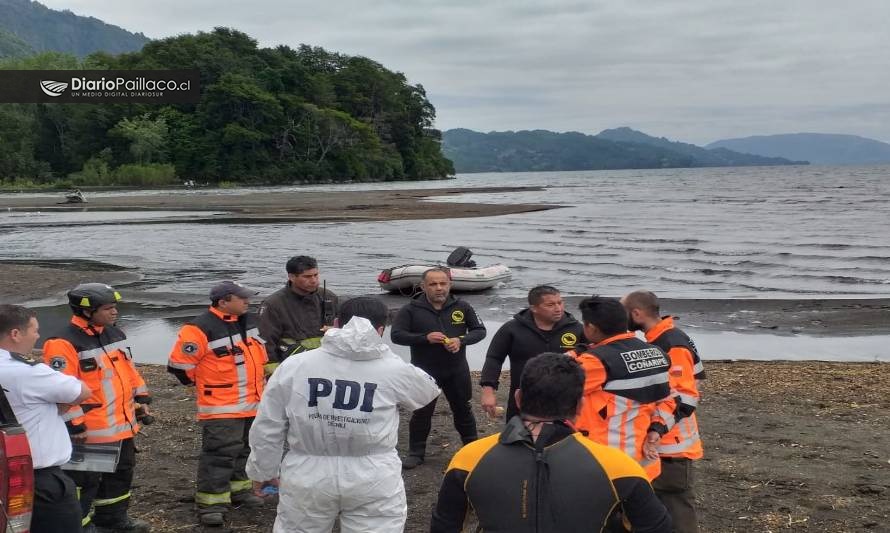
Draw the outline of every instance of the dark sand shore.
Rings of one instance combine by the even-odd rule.
[[[815,532],[890,531],[890,446],[890,369],[887,364],[708,362],[703,401],[699,413],[707,456],[697,466],[698,501],[702,532],[810,531]],[[156,531],[199,531],[193,512],[193,492],[200,431],[194,419],[195,410],[192,389],[181,386],[160,367],[141,367],[155,398],[153,409],[158,420],[137,439],[139,451],[132,514],[152,522]],[[437,408],[427,463],[404,474],[409,504],[408,533],[426,532],[431,509],[435,504],[442,472],[459,445],[446,405]],[[239,510],[230,513],[233,531],[268,532],[274,519],[274,505],[257,511]],[[486,418],[476,406],[481,434],[498,432],[501,423]],[[401,453],[407,444],[407,417],[403,412],[400,439]]]
[[[423,201],[427,198],[464,194],[469,190],[460,188],[441,188],[437,189],[420,189],[324,192],[320,191],[254,192],[234,194],[222,194],[218,191],[201,191],[194,193],[160,193],[148,195],[101,197],[90,197],[87,204],[59,204],[59,198],[42,196],[9,196],[0,198],[0,208],[24,211],[37,210],[112,211],[182,211],[190,214],[186,221],[213,223],[270,223],[429,219],[492,216],[537,211],[560,207],[546,204],[490,204]],[[538,187],[488,187],[472,189],[471,193],[493,193],[544,190]],[[119,222],[109,221],[102,224],[114,224]]]
[[[45,300],[55,300],[60,303],[66,292],[79,283],[98,282],[109,284],[125,284],[135,282],[141,278],[135,270],[129,270],[100,262],[56,260],[19,261],[15,260],[0,260],[0,303],[22,303]]]
[[[662,298],[663,310],[679,317],[685,324],[695,324],[710,330],[766,332],[778,334],[839,335],[887,334],[890,329],[890,299],[809,299],[805,300],[755,299],[680,299]],[[47,260],[32,261],[0,260],[0,303],[63,303],[66,290],[81,282],[102,282],[124,288],[140,279],[138,270],[104,263],[87,261]],[[168,306],[204,305],[204,294],[186,295],[161,295],[152,292],[149,297],[137,290],[125,290],[125,301],[136,303],[144,301],[157,305],[159,297],[166,297]],[[502,318],[506,319],[526,304],[523,298],[500,299],[496,304],[504,309]],[[462,295],[477,308],[488,308],[495,304],[492,294]],[[393,310],[406,303],[406,297],[397,295],[384,295],[383,299]],[[567,309],[576,310],[580,297],[569,297],[566,301]]]

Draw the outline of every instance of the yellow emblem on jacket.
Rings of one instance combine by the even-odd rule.
[[[452,324],[460,324],[464,323],[464,317],[465,319],[464,313],[460,310],[456,310],[451,313]]]
[[[574,347],[577,343],[577,336],[571,332],[567,332],[562,335],[560,340],[563,347]]]

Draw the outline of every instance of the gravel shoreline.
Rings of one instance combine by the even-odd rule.
[[[890,519],[890,447],[890,363],[757,362],[707,362],[699,417],[706,454],[696,467],[701,532],[885,532]],[[200,531],[193,512],[194,482],[200,435],[195,419],[193,389],[181,386],[159,366],[143,366],[141,370],[155,398],[152,409],[158,421],[136,439],[139,450],[132,513],[152,523],[156,531]],[[460,444],[444,401],[434,417],[427,462],[419,468],[404,473],[409,508],[406,533],[426,533],[444,468]],[[268,532],[274,519],[274,505],[258,510],[238,510],[230,513],[230,527],[239,532]],[[489,419],[478,408],[478,395],[474,405],[481,435],[498,432],[502,422]],[[407,413],[402,413],[399,447],[403,455],[407,442]],[[502,406],[508,386],[498,390]]]

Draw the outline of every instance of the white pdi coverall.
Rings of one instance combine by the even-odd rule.
[[[399,417],[397,405],[413,411],[431,402],[440,392],[434,380],[422,370],[404,361],[390,349],[367,319],[355,316],[341,329],[329,329],[323,338],[321,347],[287,359],[276,370],[267,385],[249,436],[251,451],[246,471],[252,480],[263,482],[280,476],[280,497],[273,532],[330,532],[339,514],[343,533],[402,533],[406,519],[407,507],[400,462],[396,451]],[[281,458],[285,437],[290,450]]]

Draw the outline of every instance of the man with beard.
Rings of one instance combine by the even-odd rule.
[[[670,363],[666,354],[659,348],[637,339],[634,333],[627,331],[628,317],[626,310],[618,299],[594,296],[582,300],[579,306],[585,330],[585,337],[592,343],[576,357],[584,369],[587,377],[584,390],[584,400],[578,419],[578,428],[587,431],[590,440],[620,449],[638,461],[652,481],[661,473],[657,443],[673,427],[676,403],[670,393],[669,374]]]
[[[478,437],[476,422],[470,406],[472,395],[472,386],[466,354],[466,346],[482,341],[486,334],[486,329],[474,310],[468,303],[457,299],[450,294],[451,280],[447,269],[436,267],[424,272],[421,285],[423,291],[399,310],[393,324],[391,335],[392,341],[397,344],[410,346],[411,362],[431,375],[443,391],[453,413],[454,425],[465,445]],[[411,469],[423,464],[426,450],[426,442],[431,429],[431,422],[437,399],[414,412],[409,423],[409,454],[403,461],[403,468]]]
[[[704,369],[694,342],[681,330],[675,327],[672,316],[660,316],[660,304],[655,294],[649,291],[635,291],[622,298],[622,302],[628,313],[630,331],[642,330],[645,334],[647,342],[657,346],[667,353],[670,360],[670,375],[671,395],[678,401],[675,412],[676,424],[661,440],[658,447],[662,471],[661,475],[653,481],[653,488],[672,516],[676,533],[693,533],[698,531],[695,503],[694,480],[694,462],[704,457],[695,411],[700,398],[697,382],[705,377]]]
[[[519,312],[496,332],[489,346],[481,376],[481,406],[492,417],[497,416],[496,397],[495,392],[498,386],[501,371],[505,358],[510,360],[510,388],[506,413],[506,420],[519,413],[514,398],[525,363],[531,358],[542,353],[574,350],[583,337],[583,326],[570,314],[566,312],[560,292],[554,287],[543,285],[531,288],[528,294],[528,308]]]

